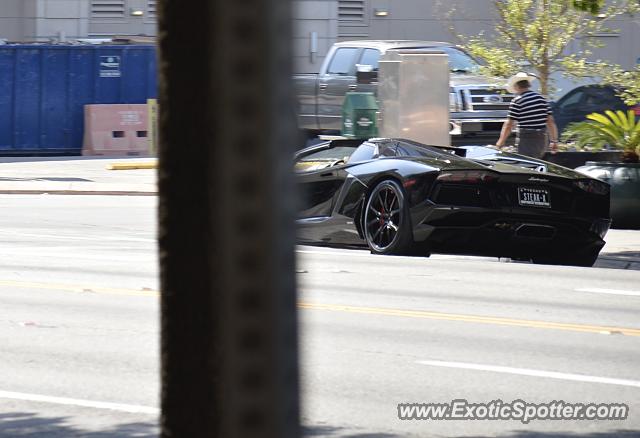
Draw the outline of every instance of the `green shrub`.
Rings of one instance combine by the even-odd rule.
[[[598,150],[608,146],[615,149],[619,149],[629,153],[640,154],[640,122],[637,121],[633,110],[623,111],[615,111],[607,110],[604,114],[594,113],[587,116],[587,121],[570,124],[561,136],[565,142],[574,142],[579,150],[589,145],[592,149]]]

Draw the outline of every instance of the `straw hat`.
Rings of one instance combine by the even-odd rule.
[[[510,93],[514,93],[518,90],[515,89],[515,84],[521,81],[527,81],[531,84],[534,80],[538,79],[536,77],[528,73],[523,72],[519,72],[508,79],[507,85],[507,89]]]

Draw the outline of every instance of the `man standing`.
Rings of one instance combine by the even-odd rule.
[[[503,147],[515,124],[518,124],[518,134],[516,142],[518,153],[535,158],[542,158],[549,144],[553,152],[557,150],[558,131],[552,115],[551,109],[546,99],[538,93],[531,90],[531,84],[535,77],[523,72],[521,72],[509,78],[507,88],[509,92],[517,94],[510,105],[508,119],[503,125],[500,137],[496,144],[499,149]]]

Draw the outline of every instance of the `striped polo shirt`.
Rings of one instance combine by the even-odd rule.
[[[518,122],[519,128],[538,129],[545,129],[548,115],[552,113],[549,105],[546,99],[540,94],[529,89],[513,99],[510,105],[508,118]]]

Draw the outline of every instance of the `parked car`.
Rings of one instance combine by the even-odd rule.
[[[298,98],[298,124],[300,129],[311,135],[340,132],[342,107],[346,93],[352,91],[377,92],[377,82],[369,84],[357,83],[356,75],[358,66],[365,66],[377,73],[380,57],[389,51],[413,51],[427,49],[446,53],[449,57],[450,77],[450,128],[452,141],[485,136],[486,140],[477,140],[485,143],[494,142],[498,137],[503,123],[507,117],[509,104],[514,96],[504,90],[504,80],[486,77],[479,74],[479,65],[474,59],[460,48],[450,43],[426,41],[359,40],[342,42],[333,45],[322,65],[318,74],[301,74],[293,76]]]
[[[592,266],[605,243],[603,239],[609,227],[609,184],[554,164],[485,147],[469,146],[459,148],[430,146],[403,139],[330,140],[303,150],[295,155],[296,178],[300,193],[298,236],[301,243],[336,245],[363,245],[376,254],[428,254],[432,252],[466,254],[527,259],[540,263]]]
[[[624,110],[633,109],[638,116],[640,116],[640,104],[632,107],[625,104],[620,97],[617,96],[615,88],[605,85],[584,85],[576,88],[566,94],[553,105],[553,115],[560,133],[571,123],[585,121],[588,114],[595,113],[602,113],[607,110]]]

